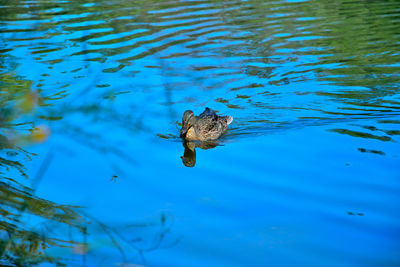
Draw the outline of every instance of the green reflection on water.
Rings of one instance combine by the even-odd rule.
[[[41,226],[53,228],[53,224],[68,226],[78,231],[83,231],[82,218],[77,211],[77,207],[66,205],[61,205],[35,196],[35,187],[40,180],[51,159],[52,155],[48,155],[37,176],[31,182],[31,186],[26,186],[19,182],[21,177],[29,179],[23,162],[31,160],[35,155],[21,148],[21,144],[30,144],[42,141],[47,138],[47,134],[43,128],[36,127],[34,122],[23,122],[23,117],[31,114],[39,105],[44,103],[45,98],[40,102],[38,92],[33,92],[31,87],[32,83],[10,73],[0,74],[0,82],[2,89],[0,96],[0,116],[1,120],[0,131],[0,151],[2,155],[0,159],[0,213],[2,217],[0,223],[0,257],[3,261],[21,266],[30,266],[44,262],[48,262],[60,264],[58,258],[46,254],[46,249],[50,247],[60,247],[81,245],[80,243],[72,240],[61,238],[56,235],[47,234],[40,230],[28,228],[24,222],[28,214],[34,216],[37,220],[42,221]]]
[[[48,97],[41,97],[39,92],[33,91],[31,87],[32,83],[17,76],[8,73],[0,76],[0,80],[3,90],[0,99],[1,106],[0,111],[1,124],[0,129],[0,216],[0,254],[1,264],[14,264],[18,266],[31,266],[43,263],[51,263],[60,266],[66,266],[68,259],[47,253],[49,249],[65,249],[83,257],[82,265],[86,265],[86,254],[89,248],[87,239],[88,231],[95,237],[90,246],[103,240],[104,236],[111,242],[110,246],[119,252],[123,262],[128,262],[128,258],[125,252],[127,248],[138,254],[139,262],[145,263],[144,253],[155,250],[164,244],[164,240],[170,230],[172,217],[162,213],[158,221],[145,223],[125,225],[115,228],[84,212],[81,207],[59,204],[35,196],[35,191],[52,160],[54,154],[51,150],[44,160],[35,177],[28,177],[24,163],[33,159],[37,155],[29,152],[21,147],[45,141],[49,134],[44,126],[36,125],[37,118],[47,122],[62,120],[62,116],[54,117],[40,116],[38,110],[45,107],[54,107],[54,102],[63,98],[63,91]],[[79,112],[90,113],[99,109],[94,106],[87,108],[78,108]],[[28,218],[39,221],[39,229],[34,228],[27,222]],[[80,133],[81,128],[74,128],[75,136],[85,138],[85,134]],[[103,152],[110,148],[106,146],[93,147]],[[117,182],[115,174],[110,181]],[[26,117],[33,120],[25,122]],[[116,155],[120,150],[115,150]],[[70,233],[67,238],[65,233]],[[85,140],[94,138],[91,136]],[[173,244],[179,241],[173,240]]]

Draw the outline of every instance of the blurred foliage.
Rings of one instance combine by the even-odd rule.
[[[35,155],[25,150],[20,146],[44,141],[50,133],[46,125],[35,126],[34,122],[24,120],[33,116],[38,106],[42,105],[49,99],[41,99],[39,92],[32,90],[32,82],[19,77],[13,73],[0,73],[0,168],[0,258],[3,264],[7,263],[19,266],[30,266],[41,263],[46,262],[62,265],[57,258],[46,255],[46,249],[50,247],[69,247],[78,244],[71,240],[65,240],[49,236],[44,232],[37,229],[27,229],[23,221],[30,215],[44,221],[40,224],[42,228],[50,223],[58,223],[82,231],[82,218],[73,206],[61,205],[36,197],[33,189],[18,182],[18,176],[28,178],[23,162],[30,159]],[[11,174],[14,178],[6,177]]]

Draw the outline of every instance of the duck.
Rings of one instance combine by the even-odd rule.
[[[193,111],[189,110],[185,111],[182,118],[182,127],[180,131],[180,135],[184,140],[189,141],[208,141],[217,139],[227,130],[228,126],[233,120],[233,116],[219,116],[210,108],[206,107],[204,111],[198,116],[194,115]]]

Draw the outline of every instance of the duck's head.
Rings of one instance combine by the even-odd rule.
[[[182,138],[185,138],[188,131],[194,124],[196,119],[194,115],[193,111],[189,110],[186,110],[183,115],[182,120],[182,127],[180,131],[180,134]]]

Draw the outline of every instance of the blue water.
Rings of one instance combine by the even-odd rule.
[[[0,211],[16,209],[18,229],[30,230],[42,236],[68,241],[65,247],[52,243],[41,252],[71,266],[237,266],[398,266],[400,246],[400,94],[399,83],[400,41],[398,31],[400,20],[400,4],[396,1],[276,1],[86,1],[70,1],[0,1],[0,77],[2,105],[17,110],[11,119],[3,108],[1,134],[17,147],[2,145],[1,158],[21,162],[29,179],[24,178],[12,162],[0,162],[2,182],[22,189],[7,177],[33,189],[32,193],[45,207],[34,213],[30,208],[16,208],[9,203],[4,192]],[[195,150],[195,167],[186,167],[181,160],[185,150],[179,132],[183,112],[189,108],[198,114],[208,106],[220,114],[234,116],[233,122],[214,148],[197,146]],[[40,124],[51,131],[44,142],[23,141],[17,136],[29,134],[29,129]],[[64,205],[82,216],[75,220],[64,214],[59,217],[45,213],[58,205]],[[37,95],[33,110],[18,113],[18,104],[30,91]],[[18,241],[19,234],[5,235],[8,227],[0,226],[1,238]],[[5,254],[17,256],[13,248],[2,251],[3,260]],[[11,217],[2,211],[4,222],[12,222]],[[38,260],[40,267],[56,264]],[[28,158],[18,147],[35,154]],[[9,125],[12,123],[33,122],[24,126]],[[36,250],[21,259],[38,255]]]

